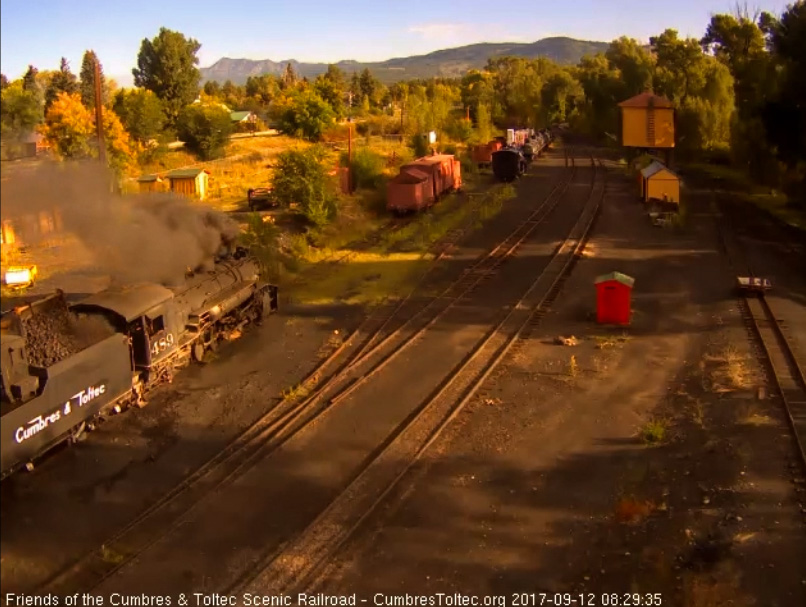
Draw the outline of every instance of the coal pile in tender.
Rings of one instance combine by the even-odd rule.
[[[68,310],[66,306],[57,306],[44,313],[36,313],[27,318],[21,320],[26,338],[26,346],[29,365],[48,367],[61,361],[108,336],[114,332],[113,328],[102,320],[97,318],[79,319]]]

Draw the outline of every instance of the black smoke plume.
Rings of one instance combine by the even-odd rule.
[[[129,284],[146,281],[169,285],[181,281],[188,270],[196,270],[210,265],[217,255],[226,253],[233,245],[239,233],[239,225],[220,212],[171,194],[159,193],[116,195],[111,192],[112,176],[96,163],[56,163],[47,162],[25,171],[16,172],[1,183],[2,218],[15,224],[40,213],[57,211],[64,231],[76,236],[92,252],[97,263],[117,283]],[[35,245],[37,236],[35,230],[22,236],[24,244]]]

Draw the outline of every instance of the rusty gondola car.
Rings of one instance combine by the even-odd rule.
[[[175,369],[202,358],[207,350],[214,350],[221,340],[234,337],[249,324],[278,309],[278,287],[260,281],[258,262],[240,247],[216,260],[213,268],[188,274],[182,284],[171,288],[151,283],[105,290],[68,307],[63,292],[10,311],[2,317],[0,365],[2,415],[0,419],[0,479],[23,467],[33,468],[33,461],[58,444],[77,439],[101,417],[134,405],[143,406],[148,390],[171,378]]]
[[[394,213],[418,212],[434,204],[445,194],[461,189],[461,175],[460,162],[453,155],[441,154],[418,159],[402,166],[399,175],[388,182],[387,187],[387,209]]]

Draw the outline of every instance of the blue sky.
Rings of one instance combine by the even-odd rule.
[[[686,35],[701,37],[712,13],[731,12],[736,0],[677,0],[673,2],[650,2],[643,0],[511,0],[500,2],[485,0],[380,0],[372,1],[299,0],[239,2],[166,0],[2,0],[0,7],[0,69],[11,79],[21,76],[30,62],[40,69],[57,69],[61,55],[66,57],[77,73],[84,50],[91,48],[99,55],[105,72],[123,85],[130,85],[141,39],[154,37],[161,26],[177,30],[201,42],[200,66],[207,67],[221,57],[329,62],[341,60],[379,61],[394,57],[423,54],[443,48],[485,41],[493,42],[508,41],[531,42],[547,36],[564,35],[581,39],[608,41],[624,34],[644,41],[669,26]],[[780,13],[787,5],[787,0],[758,0],[748,6]]]

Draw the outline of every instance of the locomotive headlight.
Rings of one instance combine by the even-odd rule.
[[[215,305],[211,310],[211,314],[215,316],[217,316],[220,314],[221,310],[221,309],[220,305]]]
[[[37,266],[31,266],[29,267],[11,267],[6,270],[4,277],[4,284],[11,286],[24,286],[29,285],[33,282],[37,272]]]

